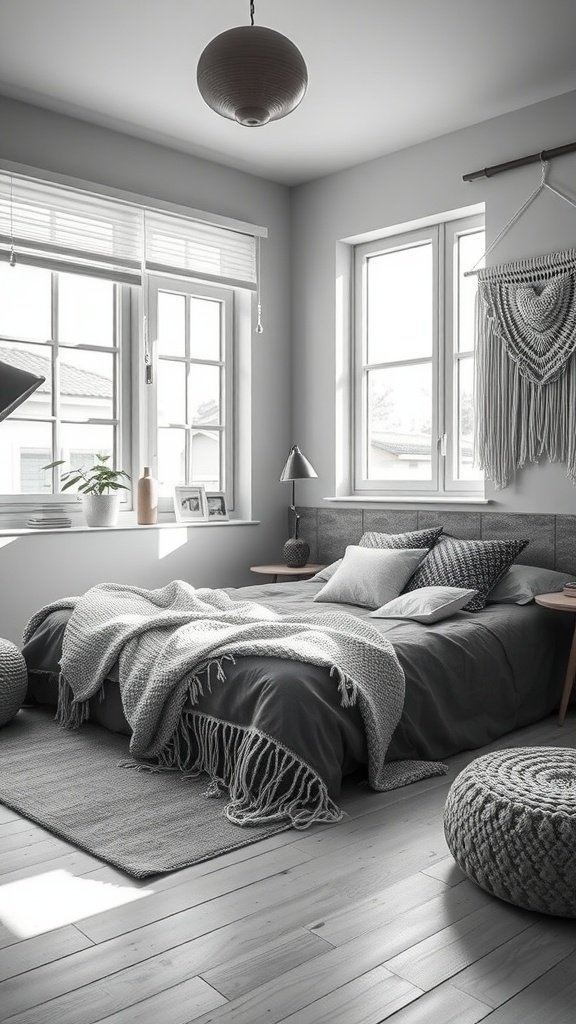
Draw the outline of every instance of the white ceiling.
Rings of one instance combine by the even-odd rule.
[[[289,35],[302,51],[309,68],[309,89],[301,106],[287,118],[260,128],[248,129],[219,117],[203,104],[196,87],[195,68],[202,49],[214,35],[237,24],[248,24],[248,0],[0,0],[0,92],[289,184],[299,183],[576,88],[576,2],[567,0],[256,0],[256,21]]]

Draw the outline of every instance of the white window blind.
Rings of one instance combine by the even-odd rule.
[[[145,211],[145,260],[147,270],[158,273],[167,273],[256,290],[257,283],[256,242],[254,236],[225,228],[154,211]]]
[[[0,259],[8,260],[13,244],[17,262],[59,271],[85,271],[92,276],[102,276],[122,282],[140,283],[143,267],[149,272],[173,275],[257,290],[257,244],[255,236],[248,232],[149,208],[139,204],[113,199],[76,188],[0,171]]]
[[[138,282],[141,276],[142,250],[142,212],[136,207],[78,190],[5,173],[0,173],[0,249],[4,258],[8,258],[13,243],[18,262],[60,270],[89,268],[92,276],[102,275],[116,280]]]

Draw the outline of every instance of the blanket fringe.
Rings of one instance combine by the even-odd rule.
[[[338,683],[338,688],[341,698],[341,706],[347,708],[355,705],[358,693],[358,687],[351,677],[344,673],[337,665],[333,665],[330,671],[330,678],[336,676]]]
[[[342,820],[343,812],[329,796],[325,783],[312,768],[272,738],[256,729],[235,725],[195,711],[185,711],[173,736],[159,758],[156,770],[180,770],[184,780],[207,774],[210,780],[205,797],[219,797],[224,789],[229,793],[229,801],[223,812],[232,823],[242,826],[263,825],[286,821],[300,831],[318,823],[333,823]],[[142,765],[144,770],[154,770],[154,766]],[[124,766],[134,767],[133,761]]]
[[[62,727],[70,729],[76,729],[89,719],[89,700],[81,701],[75,701],[72,688],[61,673],[59,678],[58,689],[58,704],[55,719]]]
[[[188,699],[193,706],[197,704],[200,697],[204,696],[204,686],[211,692],[212,688],[212,668],[215,672],[216,680],[222,683],[226,682],[226,674],[223,667],[223,663],[228,661],[236,665],[236,658],[231,654],[225,654],[202,664],[188,682]]]

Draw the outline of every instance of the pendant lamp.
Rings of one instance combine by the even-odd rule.
[[[209,107],[222,116],[248,127],[257,127],[286,116],[297,107],[306,92],[308,77],[306,64],[298,48],[285,36],[269,28],[254,25],[254,0],[250,4],[250,25],[236,27],[219,34],[210,42],[201,55],[197,69],[198,90]]]

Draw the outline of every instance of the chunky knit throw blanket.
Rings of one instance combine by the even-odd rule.
[[[80,598],[65,599],[39,611],[27,626],[25,641],[50,611],[65,607],[74,608],[64,635],[57,719],[65,726],[78,727],[89,715],[89,699],[103,690],[104,682],[117,662],[123,710],[132,731],[130,750],[134,758],[152,761],[157,767],[209,773],[212,783],[229,789],[228,818],[242,824],[288,819],[295,827],[306,827],[315,821],[339,820],[341,814],[316,772],[279,742],[253,729],[218,721],[195,710],[207,679],[206,668],[215,667],[219,681],[225,681],[222,664],[225,659],[259,655],[305,662],[329,668],[339,689],[343,707],[358,703],[367,738],[370,786],[384,791],[445,770],[444,766],[427,762],[384,763],[389,743],[401,715],[404,699],[404,676],[393,647],[373,626],[339,611],[283,616],[254,602],[232,600],[223,590],[197,589],[182,581],[174,581],[158,591],[113,584],[97,585]]]

